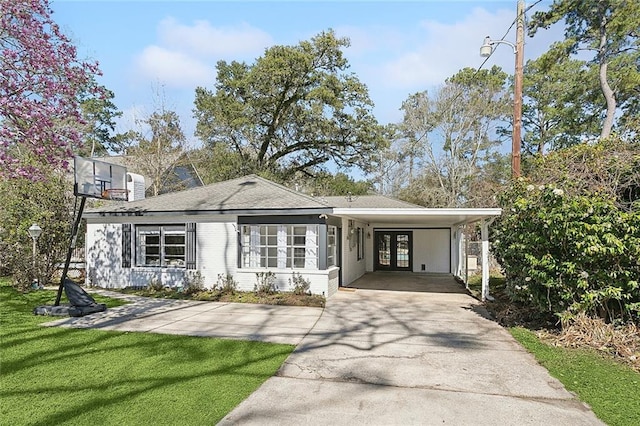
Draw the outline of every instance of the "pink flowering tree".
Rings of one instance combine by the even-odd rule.
[[[78,61],[76,48],[53,20],[49,0],[0,0],[0,177],[9,178],[23,177],[32,180],[40,180],[43,176],[42,170],[46,164],[56,169],[67,168],[74,150],[82,145],[82,116],[79,104],[79,96],[89,90],[100,90],[90,82],[94,76],[100,74],[97,62]],[[100,97],[100,92],[92,94]]]

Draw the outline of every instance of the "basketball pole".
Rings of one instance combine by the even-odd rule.
[[[66,281],[68,271],[71,261],[72,256],[76,243],[77,234],[79,226],[82,216],[85,205],[86,200],[86,196],[81,196],[81,200],[79,209],[72,228],[70,242],[68,250],[64,268],[62,274],[60,283],[57,294],[56,300],[54,306],[59,306],[65,281]]]

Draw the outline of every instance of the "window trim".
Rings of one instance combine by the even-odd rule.
[[[187,256],[188,248],[187,228],[186,224],[142,224],[136,225],[135,234],[135,266],[147,268],[168,268],[187,269]],[[159,237],[158,248],[158,264],[152,264],[145,262],[149,256],[146,252],[142,252],[143,248],[150,246],[157,246],[154,244],[142,244],[142,231],[152,231],[148,233]],[[173,235],[182,235],[182,244],[171,243],[167,243],[166,237]],[[182,247],[182,256],[174,254],[167,255],[166,250],[167,247]],[[178,259],[178,264],[168,264],[167,259]]]
[[[320,225],[314,224],[243,224],[240,231],[240,268],[281,269],[298,270],[318,270],[320,265],[319,234]]]
[[[327,245],[326,258],[326,266],[329,267],[336,266],[338,261],[337,257],[338,253],[337,251],[338,243],[338,228],[332,225],[328,225],[327,228],[326,247]]]

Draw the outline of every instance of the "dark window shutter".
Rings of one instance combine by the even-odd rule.
[[[197,248],[196,237],[196,223],[186,223],[186,269],[196,269],[196,252]]]
[[[131,268],[132,249],[131,240],[132,224],[122,224],[122,268]]]

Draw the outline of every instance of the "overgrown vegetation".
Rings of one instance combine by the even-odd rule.
[[[554,345],[569,348],[592,349],[630,366],[640,373],[640,331],[637,325],[632,323],[621,325],[606,323],[600,318],[591,318],[584,314],[578,314],[567,323],[563,325],[561,333],[549,333],[543,330],[539,334],[543,341],[548,342]]]
[[[0,279],[0,338],[2,342],[2,379],[0,383],[0,423],[16,425],[37,424],[75,425],[100,423],[105,425],[168,424],[196,425],[215,424],[277,371],[294,347],[290,345],[147,333],[115,332],[86,329],[82,330],[40,326],[52,318],[32,315],[33,306],[50,303],[55,299],[55,291],[43,290],[22,294],[9,286],[9,279]],[[114,306],[114,300],[94,296],[101,302]]]
[[[46,179],[34,182],[26,178],[0,179],[0,273],[11,275],[15,286],[22,291],[29,289],[33,280],[37,279],[39,283],[46,285],[51,281],[56,271],[56,265],[64,259],[68,247],[73,208],[73,200],[65,187],[67,182],[63,174],[43,168],[40,172],[47,175]],[[32,240],[28,232],[29,227],[35,223],[41,227],[42,232],[36,243],[35,269],[33,265],[34,255],[32,249]]]
[[[553,313],[566,321],[580,312],[609,321],[638,321],[640,309],[640,207],[636,199],[639,186],[631,184],[639,180],[640,148],[625,144],[627,156],[623,159],[618,157],[619,150],[607,150],[611,143],[604,142],[596,145],[576,147],[541,160],[535,180],[520,179],[499,196],[504,213],[494,227],[494,251],[505,272],[507,293],[512,301],[530,304],[541,312]],[[579,161],[568,165],[567,158],[594,158],[589,162]],[[559,174],[558,170],[574,170],[578,167],[582,168],[582,173]]]

